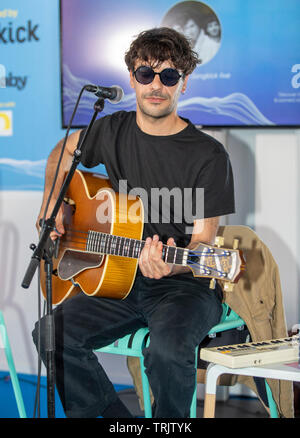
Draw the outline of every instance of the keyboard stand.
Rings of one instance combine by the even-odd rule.
[[[207,369],[206,374],[204,409],[204,418],[214,418],[215,414],[216,392],[217,381],[220,375],[225,374],[229,374],[251,376],[283,380],[296,381],[300,381],[300,364],[296,362],[296,367],[288,365],[287,363],[276,363],[252,367],[234,368],[230,368],[214,363],[210,363]],[[272,417],[277,416],[274,412],[270,412]]]

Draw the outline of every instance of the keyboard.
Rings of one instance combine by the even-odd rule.
[[[299,335],[284,338],[238,344],[208,348],[202,348],[200,351],[200,356],[203,360],[223,365],[230,368],[235,368],[265,365],[275,363],[281,363],[286,362],[299,361]]]

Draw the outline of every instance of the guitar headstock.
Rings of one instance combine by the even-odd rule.
[[[189,250],[187,264],[193,272],[194,277],[206,277],[215,280],[220,280],[225,282],[225,290],[231,291],[233,284],[237,282],[245,269],[245,260],[242,251],[238,249],[238,240],[234,239],[232,249],[222,247],[224,244],[224,238],[218,236],[215,241],[215,245],[209,245],[200,243],[194,250]],[[213,287],[214,283],[212,280],[211,287]]]

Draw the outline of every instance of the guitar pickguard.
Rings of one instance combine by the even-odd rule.
[[[104,256],[100,254],[94,254],[82,251],[75,250],[71,250],[67,249],[61,259],[58,265],[57,271],[59,277],[63,280],[69,280],[81,272],[87,269],[99,267],[103,262]]]

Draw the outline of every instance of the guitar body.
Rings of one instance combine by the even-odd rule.
[[[87,295],[119,299],[123,299],[129,294],[134,281],[138,265],[138,259],[99,254],[90,250],[86,251],[86,239],[90,230],[140,240],[143,233],[143,206],[139,197],[132,200],[125,194],[113,192],[109,179],[98,174],[76,170],[66,195],[64,206],[64,221],[65,233],[59,238],[57,253],[53,260],[52,291],[52,304],[58,304],[82,291]],[[46,297],[44,261],[41,261],[41,286],[44,297]]]
[[[64,199],[63,212],[63,220],[65,233],[55,241],[54,249],[52,279],[52,303],[57,304],[83,291],[86,295],[119,299],[124,299],[131,291],[137,271],[139,257],[145,243],[141,239],[143,234],[144,214],[143,205],[140,198],[114,192],[108,178],[98,174],[76,170]],[[193,250],[171,246],[163,245],[162,252],[162,259],[167,263],[189,267],[195,277],[204,277],[225,282],[224,290],[229,291],[238,280],[245,267],[245,262],[242,252],[237,249],[238,242],[234,242],[234,249],[223,248],[220,239],[215,246],[200,243]],[[44,296],[47,300],[46,285],[46,277],[43,259],[41,265],[41,287]]]

